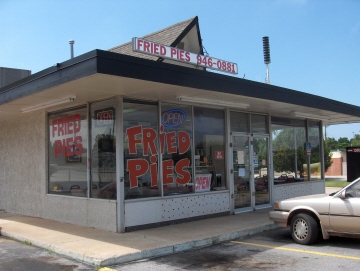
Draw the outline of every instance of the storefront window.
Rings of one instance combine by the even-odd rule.
[[[185,194],[194,192],[194,188],[191,174],[192,172],[192,152],[191,148],[192,128],[192,106],[162,103],[161,108],[161,126],[160,130],[164,137],[164,150],[162,156],[163,166],[163,174],[162,178],[163,182],[164,195]]]
[[[225,114],[223,110],[194,107],[194,115],[195,161],[195,185],[196,187],[195,192],[204,192],[212,190],[221,190],[226,189],[225,162]]]
[[[242,132],[246,133],[250,132],[250,126],[249,115],[248,113],[234,112],[233,111],[229,114],[231,114],[230,119],[230,128],[232,132]]]
[[[48,148],[49,154],[49,166],[48,170],[49,176],[48,193],[83,197],[87,197],[87,133],[88,129],[87,120],[87,111],[86,107],[76,109],[52,113],[48,115],[49,135],[49,144]]]
[[[251,114],[251,133],[260,134],[268,134],[268,117],[265,115],[263,115]]]
[[[158,185],[159,178],[158,169],[158,164],[159,150],[158,143],[159,139],[158,132],[158,107],[156,103],[134,102],[128,101],[123,103],[124,153],[124,165],[125,199],[156,197],[162,195]]]
[[[308,122],[308,126],[309,142],[311,147],[310,160],[310,179],[313,180],[317,180],[322,179],[321,174],[321,158],[320,137],[320,122],[310,121]],[[330,159],[330,155],[325,155],[325,160],[327,156],[329,161]]]
[[[108,100],[90,104],[91,120],[91,190],[90,197],[97,198],[116,199],[116,155],[115,132],[115,100]]]
[[[273,117],[271,122],[272,124],[272,135],[273,157],[274,179],[274,184],[281,184],[301,181],[308,180],[306,166],[307,168],[307,162],[305,146],[306,140],[306,122],[302,120],[289,119]]]

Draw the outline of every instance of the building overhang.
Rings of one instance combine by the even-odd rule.
[[[360,107],[344,103],[318,96],[280,87],[207,71],[155,61],[99,50],[95,50],[61,63],[57,63],[53,66],[0,89],[0,122],[21,116],[28,113],[22,113],[22,109],[72,95],[76,96],[76,100],[70,103],[48,107],[42,110],[51,111],[85,104],[89,102],[113,97],[119,95],[129,98],[136,99],[180,103],[177,98],[181,96],[203,98],[216,101],[231,102],[230,108],[242,110],[236,107],[236,103],[249,105],[246,111],[287,117],[300,114],[304,113],[322,121],[324,125],[328,125],[360,122]],[[194,104],[198,104],[195,100]]]

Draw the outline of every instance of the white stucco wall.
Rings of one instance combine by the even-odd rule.
[[[43,218],[84,226],[112,231],[116,231],[116,201],[78,198],[50,195],[47,194],[47,173],[46,112],[36,112],[21,117],[21,118],[0,122],[0,209],[5,210],[6,212]]]
[[[183,195],[172,198],[161,198],[144,201],[131,201],[125,202],[125,227],[135,226],[154,223],[163,222],[181,219],[186,219],[194,217],[226,212],[230,212],[230,198],[229,191],[223,191],[200,194],[191,194]]]
[[[315,194],[321,194],[325,193],[325,183],[323,180],[321,180],[317,181],[302,182],[280,185],[274,185],[273,190],[273,202],[276,202],[285,199],[294,197],[310,195]]]

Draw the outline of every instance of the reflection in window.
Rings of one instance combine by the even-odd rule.
[[[158,186],[158,176],[157,172],[158,166],[158,134],[158,105],[153,103],[129,102],[123,102],[124,144],[124,169],[125,199],[152,197],[160,196],[161,192]]]
[[[162,103],[161,108],[161,124],[163,128],[162,134],[165,135],[164,150],[162,157],[163,162],[163,172],[167,171],[163,176],[163,181],[164,195],[184,194],[194,192],[193,184],[191,174],[192,170],[191,155],[192,122],[192,113],[191,106]],[[189,160],[189,165],[182,169],[186,171],[187,179],[183,181],[177,178],[186,178],[181,172],[176,170],[176,165],[181,165],[181,163],[185,163]],[[185,146],[183,150],[179,148],[179,144],[183,144]],[[185,135],[184,132],[187,134],[186,138],[182,137],[182,140],[179,140],[181,135]],[[170,163],[173,165],[169,167],[166,163]],[[176,147],[171,151],[169,148]],[[169,144],[172,140],[173,143]],[[175,137],[171,137],[172,134]]]
[[[301,120],[287,119],[274,117],[272,119],[272,135],[273,157],[274,179],[274,184],[280,184],[298,181],[302,181],[307,180],[307,172],[306,168],[307,162],[305,147],[306,137],[306,122]]]
[[[263,115],[251,114],[251,133],[264,134],[268,134],[268,117],[265,115]]]
[[[49,178],[48,193],[73,196],[87,197],[87,133],[88,129],[87,120],[87,112],[86,107],[76,109],[69,111],[63,111],[49,114],[48,118],[49,130],[49,143],[48,147],[49,155],[49,169],[48,167]]]
[[[321,174],[321,158],[320,137],[320,122],[310,121],[309,120],[308,125],[309,141],[311,145],[310,166],[310,178],[311,180],[322,179]],[[329,163],[331,163],[331,158],[329,154],[324,157],[328,157]]]
[[[195,153],[195,179],[196,187],[195,192],[203,192],[213,190],[219,190],[226,189],[225,174],[225,114],[223,110],[194,107],[194,121]]]
[[[116,199],[116,155],[115,132],[115,100],[108,100],[90,104],[91,118],[91,190],[90,197],[97,198]]]
[[[250,132],[250,127],[249,114],[247,113],[235,112],[231,111],[233,112],[230,112],[230,130],[233,132]]]

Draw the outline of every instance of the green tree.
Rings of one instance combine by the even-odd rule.
[[[324,141],[325,146],[331,149],[338,149],[338,141],[334,138],[326,138]]]
[[[350,142],[348,138],[346,137],[340,137],[338,141],[338,147],[341,148],[345,148],[350,146]]]
[[[356,147],[360,147],[360,134],[355,134],[354,136],[350,141],[350,146]]]

